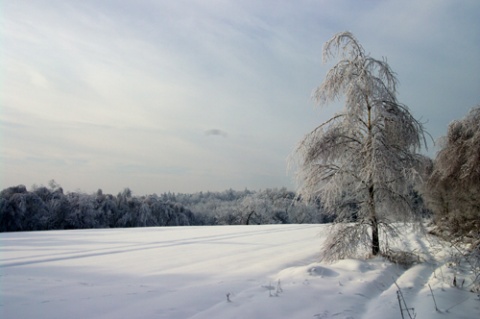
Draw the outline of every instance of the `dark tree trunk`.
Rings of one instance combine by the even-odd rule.
[[[255,211],[251,211],[248,215],[246,220],[245,225],[250,225],[250,221],[251,217],[255,214]]]
[[[372,222],[372,255],[375,256],[380,252],[379,240],[379,236],[378,225],[376,218],[374,217],[371,222]]]
[[[379,236],[378,223],[376,215],[376,209],[375,204],[374,189],[373,182],[369,188],[370,213],[370,221],[372,229],[372,255],[374,256],[378,255],[378,254],[380,250],[379,240]]]
[[[375,189],[373,179],[371,175],[369,178],[369,190],[368,188],[369,195],[370,215],[370,219],[372,230],[372,255],[377,256],[380,250],[379,241],[378,224],[376,215],[375,194]],[[374,159],[373,131],[372,118],[372,108],[370,104],[368,96],[365,96],[365,99],[368,111],[367,115],[368,117],[367,127],[368,131],[368,145],[372,162],[372,167],[374,167],[373,159]]]

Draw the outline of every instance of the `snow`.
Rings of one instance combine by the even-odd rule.
[[[401,318],[397,296],[398,284],[409,308],[413,308],[417,318],[480,318],[480,301],[478,295],[468,291],[469,277],[457,272],[457,281],[466,280],[464,288],[452,287],[454,269],[448,267],[449,254],[448,246],[434,238],[408,231],[406,243],[418,252],[423,261],[407,270],[380,258],[365,260],[342,260],[331,264],[319,262],[320,248],[326,235],[327,225],[262,225],[258,226],[219,226],[85,230],[8,233],[0,233],[0,317],[5,319],[40,318],[156,318],[182,319],[241,318]],[[429,285],[432,289],[439,309],[436,311]]]

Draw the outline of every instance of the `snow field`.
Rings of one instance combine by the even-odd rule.
[[[406,242],[411,249],[416,249],[425,261],[407,270],[378,258],[367,260],[342,260],[332,264],[319,262],[320,248],[326,234],[327,225],[264,225],[260,226],[229,226],[111,229],[13,233],[0,233],[0,318],[167,318],[172,319],[201,318],[400,318],[396,283],[401,289],[408,307],[414,307],[418,319],[431,318],[477,318],[480,313],[480,299],[465,289],[450,287],[454,271],[445,265],[449,254],[440,241],[409,231]],[[433,290],[440,311],[436,311],[428,284]]]

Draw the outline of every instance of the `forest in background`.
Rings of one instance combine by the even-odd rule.
[[[135,227],[170,226],[217,225],[285,224],[296,223],[325,223],[333,221],[333,216],[322,209],[320,202],[308,203],[300,200],[295,193],[284,188],[267,189],[259,191],[251,191],[247,189],[239,192],[231,189],[221,192],[201,192],[192,194],[172,193],[155,194],[142,196],[134,196],[128,187],[116,195],[106,194],[100,189],[95,193],[89,194],[78,192],[64,192],[61,186],[52,180],[48,186],[33,186],[30,191],[23,185],[8,187],[0,192],[0,232],[69,229]]]

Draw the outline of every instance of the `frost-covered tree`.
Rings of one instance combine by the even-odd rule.
[[[66,224],[65,228],[70,229],[76,229],[93,228],[98,226],[96,222],[97,212],[95,209],[95,198],[86,194],[78,193],[69,193],[67,196],[71,206],[70,210],[65,218]]]
[[[462,236],[471,232],[478,239],[480,226],[480,105],[471,109],[469,113],[465,118],[453,122],[449,125],[447,136],[441,139],[441,148],[434,161],[432,172],[425,188],[428,204],[434,210],[437,223],[452,235]]]
[[[388,235],[395,235],[394,229],[391,225],[392,221],[409,220],[413,217],[408,195],[408,188],[416,178],[420,160],[416,153],[424,140],[423,126],[411,115],[407,107],[398,101],[396,95],[397,79],[385,60],[378,60],[369,56],[354,36],[349,31],[337,34],[324,44],[323,56],[325,61],[338,55],[339,61],[328,72],[324,81],[313,93],[315,99],[321,107],[337,100],[344,103],[343,110],[307,134],[296,149],[295,155],[299,160],[299,195],[305,200],[316,200],[320,199],[326,210],[334,214],[336,221],[324,248],[326,259],[342,258],[358,254],[360,246],[369,249],[374,256],[387,249],[386,242],[381,239]]]
[[[14,187],[10,187],[0,192],[0,231],[18,231],[23,230],[23,225],[24,217],[26,209],[26,201],[25,199],[28,192],[24,185],[19,185]]]

